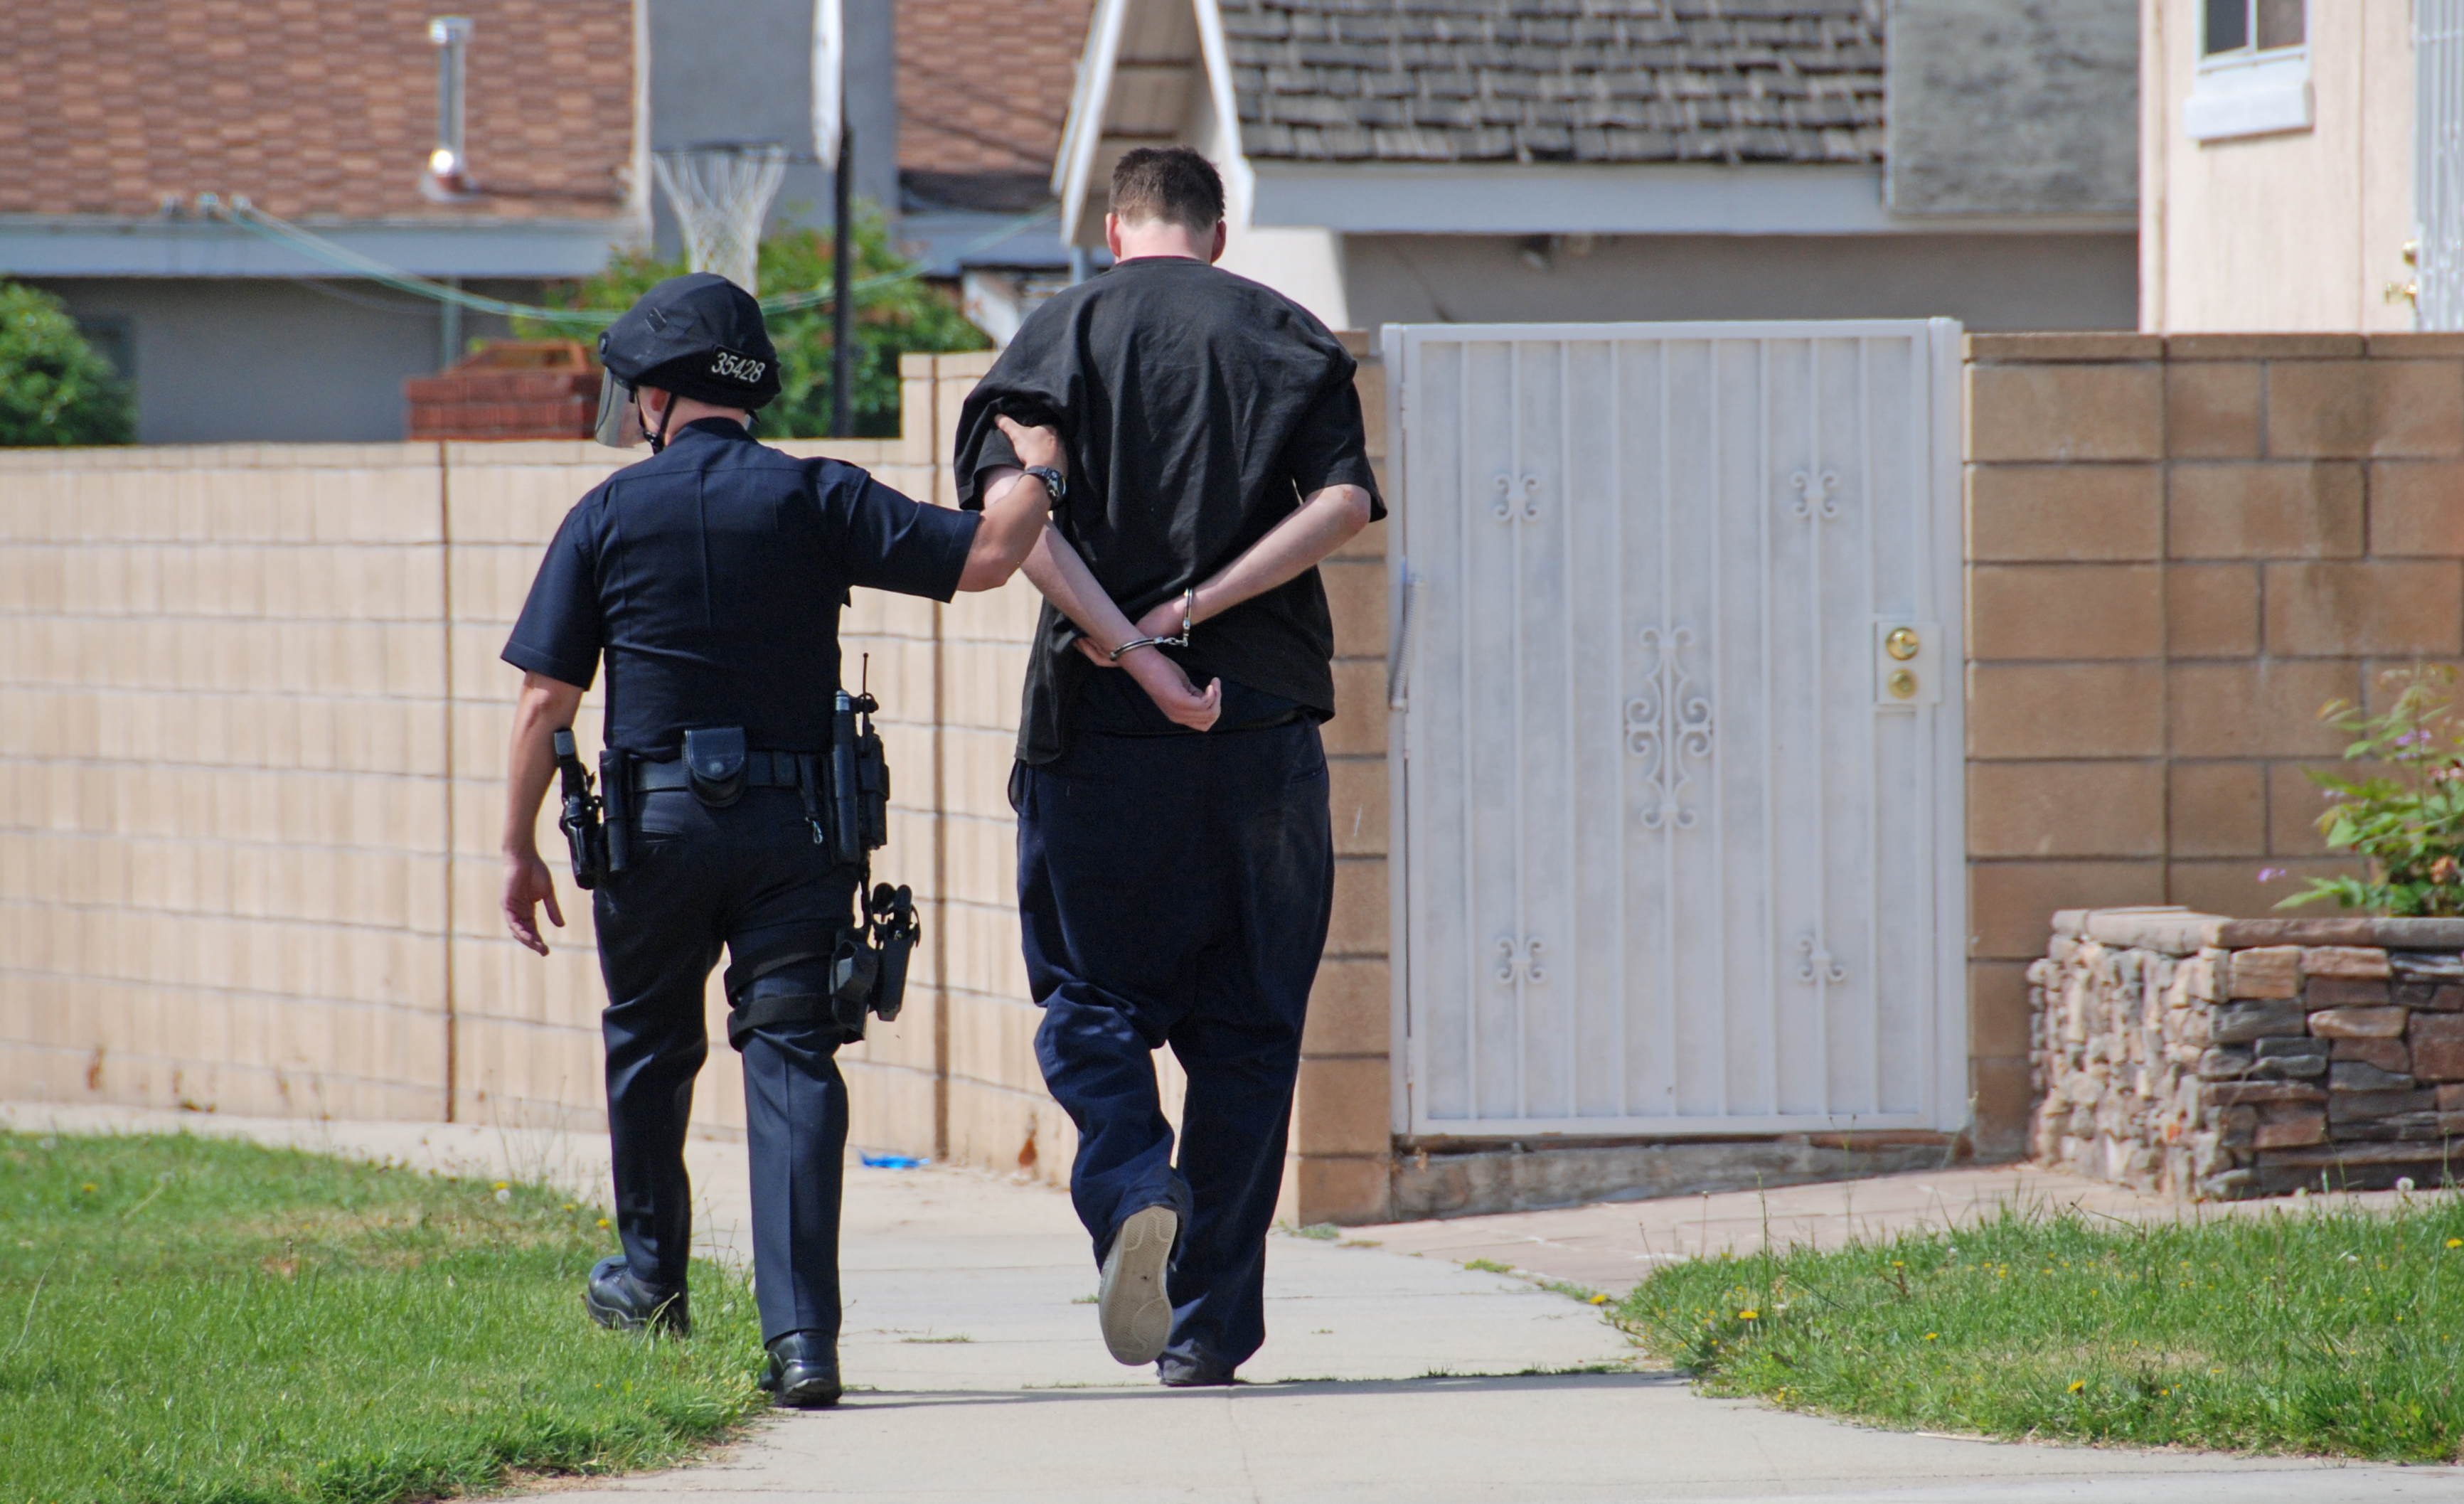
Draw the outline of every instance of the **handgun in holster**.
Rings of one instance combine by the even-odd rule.
[[[561,811],[559,822],[568,843],[576,884],[585,890],[594,889],[608,872],[606,828],[602,819],[603,801],[594,790],[592,778],[578,757],[574,736],[570,728],[560,728],[553,733],[553,748],[561,782]]]
[[[827,848],[834,866],[857,868],[860,913],[855,923],[839,930],[826,962],[826,1005],[831,1022],[850,1039],[864,1038],[869,1016],[893,1021],[901,1011],[911,955],[921,929],[909,887],[869,883],[869,853],[887,845],[890,777],[883,741],[869,720],[879,704],[867,694],[851,696],[842,689],[835,695],[830,749],[824,758],[800,760],[800,783],[814,841]],[[740,986],[731,983],[730,1038],[738,1047],[753,1028],[796,1017],[797,972],[811,962],[803,955],[771,960],[747,968]]]

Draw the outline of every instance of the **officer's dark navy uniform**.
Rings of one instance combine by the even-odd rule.
[[[825,1404],[837,1397],[838,1228],[848,1103],[833,1052],[852,1036],[829,1019],[829,963],[836,940],[857,918],[858,869],[833,862],[810,788],[817,759],[828,749],[841,670],[836,613],[856,586],[948,601],[957,586],[979,519],[915,502],[836,460],[795,458],[757,443],[737,422],[704,418],[667,435],[654,456],[615,474],[572,508],[551,544],[502,657],[523,670],[586,688],[605,658],[610,866],[594,893],[597,940],[609,1003],[604,1021],[617,1229],[625,1251],[594,1272],[586,1300],[603,1323],[683,1322],[691,1198],[683,1156],[693,1081],[706,1057],[705,980],[726,947],[730,999],[757,1024],[737,1033],[745,1087],[757,1293],[772,1383],[788,1403]],[[750,411],[778,391],[777,363],[752,298],[718,277],[699,274],[662,284],[610,330],[602,350],[612,379]],[[697,787],[681,762],[689,730],[723,752],[740,745],[740,765]]]

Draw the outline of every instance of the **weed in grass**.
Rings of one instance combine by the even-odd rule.
[[[2074,1213],[2042,1218],[2013,1211],[1961,1230],[1821,1251],[1798,1248],[1662,1267],[1616,1308],[1617,1318],[1637,1339],[1716,1393],[1758,1395],[1788,1406],[1916,1428],[2145,1445],[2322,1453],[2407,1461],[2453,1461],[2464,1439],[2464,1393],[2453,1381],[2464,1352],[2464,1198],[2437,1198],[2390,1215],[2308,1211],[2150,1228],[2093,1225]]]
[[[1499,1262],[1484,1258],[1476,1258],[1464,1262],[1463,1266],[1466,1271],[1506,1274],[1510,1274],[1515,1272],[1512,1267]]]
[[[578,1299],[583,1275],[610,1244],[596,1216],[547,1186],[427,1177],[406,1169],[195,1138],[0,1137],[0,1222],[14,1235],[0,1247],[0,1497],[101,1504],[105,1501],[372,1504],[496,1488],[523,1475],[607,1472],[670,1461],[737,1424],[758,1407],[759,1322],[742,1281],[708,1265],[693,1271],[694,1337],[649,1341],[590,1326]]]

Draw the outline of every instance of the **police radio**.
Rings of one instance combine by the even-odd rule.
[[[607,872],[605,829],[602,819],[602,801],[594,791],[592,777],[578,758],[575,738],[570,728],[558,728],[553,735],[554,755],[561,775],[562,807],[559,823],[568,841],[576,884],[586,891],[595,888]]]

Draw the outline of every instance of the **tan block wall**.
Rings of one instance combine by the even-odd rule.
[[[2317,719],[2325,700],[2363,698],[2385,670],[2464,653],[2464,338],[2449,336],[1975,336],[1969,348],[1970,1007],[1979,1148],[1990,1155],[2019,1153],[2028,1111],[2026,962],[2042,954],[2056,909],[2167,902],[2227,916],[2262,917],[2306,874],[2338,870],[2314,829],[2321,798],[2301,770],[2335,762],[2343,739]]]
[[[566,920],[544,962],[513,943],[497,911],[505,745],[519,675],[497,657],[546,543],[572,502],[623,461],[595,444],[264,446],[0,453],[0,1099],[118,1102],[247,1114],[604,1126],[600,1007],[589,896],[571,887],[550,800],[539,827]],[[946,606],[861,591],[841,624],[847,675],[869,674],[892,765],[892,836],[874,876],[914,888],[928,931],[901,1018],[843,1053],[857,1142],[1066,1181],[1076,1137],[1040,1080],[1015,908],[1015,836],[1005,791],[1037,595],[1024,581]],[[1378,701],[1386,625],[1382,537],[1375,532],[1326,568],[1337,624],[1342,717],[1330,730],[1340,869],[1333,940],[1308,1036],[1287,1215],[1358,1220],[1385,1206],[1385,713]],[[781,446],[847,459],[912,496],[955,504],[947,463],[959,405],[990,355],[909,358],[902,439]],[[715,975],[707,1000],[714,1052],[696,1089],[696,1127],[724,1136],[742,1132],[743,1095]],[[576,723],[585,760],[597,758],[598,687]],[[1169,1114],[1177,1122],[1183,1080],[1167,1052],[1157,1058]],[[1364,404],[1381,431],[1385,401],[1374,364],[1364,369]]]

